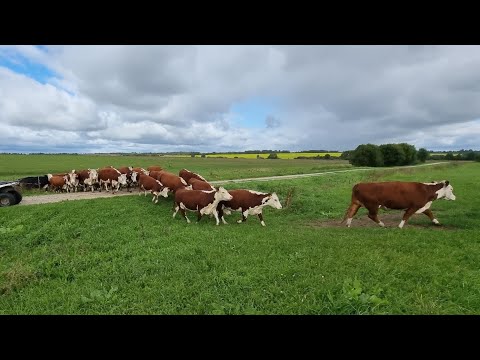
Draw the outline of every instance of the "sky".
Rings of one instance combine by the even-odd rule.
[[[0,152],[47,153],[158,152],[192,151],[207,152],[239,151],[264,149],[297,151],[319,149],[345,151],[366,143],[379,144],[405,142],[432,150],[480,149],[480,46],[379,46],[302,46],[186,45],[178,46],[102,45],[48,46],[0,46]]]

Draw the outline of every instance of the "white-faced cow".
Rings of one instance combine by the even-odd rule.
[[[220,187],[216,190],[209,191],[197,190],[180,189],[175,192],[175,207],[173,216],[174,218],[179,209],[181,213],[185,218],[188,224],[190,221],[186,215],[186,210],[197,212],[197,221],[200,221],[203,215],[208,215],[213,214],[216,220],[216,225],[219,225],[219,219],[217,210],[217,206],[220,201],[227,201],[233,198],[224,187]]]
[[[202,181],[207,181],[205,178],[198,174],[190,171],[186,169],[182,169],[181,171],[180,169],[179,176],[182,178],[188,183],[188,182],[191,178],[195,178]]]
[[[127,191],[131,192],[130,187],[134,187],[138,185],[137,181],[138,173],[134,171],[132,167],[121,167],[117,170],[126,175],[127,181]]]
[[[112,189],[112,193],[117,192],[120,186],[127,186],[126,178],[126,174],[122,174],[121,172],[114,168],[103,168],[98,171],[98,177],[100,184],[100,188],[104,183],[106,191],[108,191],[108,184],[111,184]]]
[[[96,169],[88,169],[86,170],[82,170],[78,171],[77,176],[78,174],[78,184],[83,187],[83,190],[86,191],[89,186],[92,192],[94,191],[94,186],[98,181],[98,174]]]
[[[282,206],[276,193],[266,193],[243,189],[239,189],[235,190],[229,190],[229,193],[233,196],[231,200],[219,203],[217,208],[221,219],[224,224],[227,224],[223,216],[226,211],[240,211],[242,214],[242,219],[238,220],[237,223],[241,223],[247,220],[248,215],[258,215],[262,226],[265,226],[262,211],[265,206],[270,206],[276,209],[282,209]]]
[[[205,181],[200,180],[193,177],[188,180],[188,184],[191,185],[193,190],[204,190],[206,191],[215,190],[215,189],[212,185]]]
[[[141,195],[142,189],[145,193],[145,197],[148,191],[153,194],[152,203],[155,199],[155,203],[158,203],[158,199],[159,195],[160,195],[166,198],[168,195],[169,188],[164,186],[161,182],[155,179],[148,175],[141,173],[138,180],[139,186],[139,195]]]
[[[430,208],[435,199],[455,200],[456,196],[453,193],[453,188],[447,180],[439,182],[426,183],[414,182],[387,182],[365,183],[358,183],[353,187],[351,204],[346,213],[342,223],[347,219],[347,226],[350,227],[353,217],[357,212],[360,207],[364,206],[369,212],[368,217],[384,228],[384,223],[378,219],[378,210],[380,207],[389,209],[406,210],[399,225],[401,229],[412,215],[422,213],[429,217],[434,224],[439,225],[438,221],[434,216]]]

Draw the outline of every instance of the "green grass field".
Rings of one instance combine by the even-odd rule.
[[[310,160],[254,159],[227,159],[195,158],[148,156],[62,155],[10,155],[0,154],[0,180],[13,180],[26,176],[35,176],[50,173],[58,173],[73,170],[114,166],[132,166],[147,167],[151,165],[158,165],[169,171],[177,174],[183,167],[199,173],[209,180],[237,179],[243,178],[309,173],[335,169],[346,169],[352,167],[348,161],[339,159],[329,160]]]
[[[266,227],[260,226],[258,218],[250,217],[245,224],[236,224],[238,212],[227,217],[228,225],[215,226],[214,219],[205,217],[198,223],[190,212],[191,225],[180,218],[172,219],[172,201],[164,199],[154,206],[149,197],[133,196],[28,206],[16,206],[0,209],[0,314],[480,314],[480,238],[479,234],[480,202],[476,183],[480,173],[480,163],[466,163],[411,169],[345,173],[300,179],[228,185],[229,189],[245,187],[262,191],[276,191],[285,206],[287,194],[292,194],[290,206],[278,211],[268,207],[264,212]],[[449,179],[453,186],[457,201],[435,200],[431,209],[444,227],[434,227],[425,215],[414,215],[404,229],[398,229],[395,222],[386,223],[389,228],[380,228],[372,222],[370,226],[356,227],[366,215],[365,209],[360,210],[350,229],[337,226],[349,204],[351,188],[357,181],[388,180],[392,179],[422,181]],[[215,172],[237,177],[231,168],[223,169],[218,162]],[[392,212],[381,212],[380,217],[389,216]]]
[[[340,157],[342,153],[340,152],[328,152],[306,153],[292,152],[290,153],[277,153],[278,159],[294,159],[299,156],[308,157],[324,156],[329,153],[331,157]],[[218,153],[220,154],[207,154],[206,157],[213,158],[217,157],[234,158],[256,159],[258,155],[259,156],[265,158],[269,157],[269,154],[244,154],[246,153],[230,154],[231,153],[224,154]]]

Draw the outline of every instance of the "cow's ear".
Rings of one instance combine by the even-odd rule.
[[[449,181],[447,181],[449,180],[445,181],[445,186],[448,186],[449,185]]]

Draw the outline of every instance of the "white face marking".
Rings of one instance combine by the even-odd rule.
[[[137,182],[137,177],[138,173],[134,171],[131,173],[131,178],[132,182],[135,182],[133,183]]]
[[[269,200],[266,203],[266,205],[268,205],[274,208],[278,209],[282,209],[282,206],[276,193],[273,193]]]
[[[215,192],[215,199],[218,200],[217,203],[220,201],[228,201],[232,199],[233,197],[232,195],[228,193],[228,192],[225,188],[221,187],[219,187],[218,191]]]
[[[439,199],[443,198],[446,200],[456,200],[456,196],[453,193],[453,188],[450,184],[447,186],[442,188],[437,191],[436,190],[437,195],[437,199]]]
[[[126,174],[121,174],[118,178],[118,184],[121,185],[127,185],[127,183]]]
[[[406,221],[402,220],[399,225],[398,227],[401,229],[402,229],[405,223],[405,222]]]
[[[421,208],[415,212],[415,214],[419,214],[424,212],[425,210],[429,209],[432,204],[432,201],[427,202],[422,208]]]

